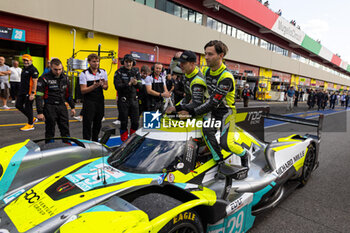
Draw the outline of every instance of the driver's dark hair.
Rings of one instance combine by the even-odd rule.
[[[212,47],[213,45],[215,49],[217,54],[219,54],[223,53],[225,57],[225,55],[226,55],[228,51],[228,47],[221,41],[217,40],[213,40],[209,41],[204,47],[204,51],[207,47]]]
[[[55,58],[54,58],[50,61],[50,65],[53,65],[58,66],[62,64],[63,63],[59,60],[61,59]]]
[[[90,53],[92,54],[88,55],[87,60],[88,58],[88,62],[89,62],[94,59],[100,60],[99,56],[95,53]]]

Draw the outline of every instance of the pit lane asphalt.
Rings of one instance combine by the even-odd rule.
[[[348,112],[337,112],[325,117],[323,134],[319,157],[320,165],[313,174],[308,184],[303,188],[297,189],[285,200],[273,209],[258,216],[250,233],[273,232],[296,232],[301,233],[318,232],[350,232],[350,118]],[[25,122],[25,118],[20,112],[13,110],[0,110],[0,147],[8,145],[28,139],[39,139],[44,137],[44,124],[35,124],[35,131],[22,132],[18,129],[23,126]],[[270,141],[279,137],[287,136],[295,132],[302,135],[306,132],[311,132],[315,133],[315,129],[305,126],[290,124],[285,124],[275,127],[270,127],[266,129],[265,137],[266,141]],[[270,102],[251,102],[249,106],[254,106],[269,105],[272,113],[281,114],[287,114],[286,107],[286,103]],[[106,101],[106,106],[105,113],[106,121],[102,125],[109,125],[116,119],[117,113],[114,101]],[[82,123],[71,118],[70,126],[71,132],[71,136],[77,137],[81,137],[82,133]],[[299,107],[295,109],[295,112],[307,112],[307,107],[305,103],[299,103]],[[237,103],[237,107],[242,106],[242,103]],[[58,128],[55,135],[59,136]],[[80,112],[78,104],[77,114]],[[9,107],[14,107],[10,103]],[[338,106],[338,110],[342,109]]]

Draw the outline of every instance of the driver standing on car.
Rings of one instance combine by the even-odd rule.
[[[221,121],[220,144],[217,141],[215,135],[218,129],[214,128],[202,128],[202,132],[205,140],[213,155],[213,159],[221,164],[223,160],[222,149],[240,156],[242,166],[249,168],[248,167],[248,151],[237,141],[238,139],[234,137],[236,129],[235,122],[236,109],[235,106],[235,82],[232,74],[227,69],[223,61],[223,57],[227,54],[228,50],[227,46],[222,41],[214,40],[207,43],[204,48],[205,50],[205,57],[208,67],[204,71],[205,79],[210,97],[201,105],[188,112],[184,111],[179,112],[180,115],[186,115],[190,114],[193,117],[207,113],[203,120],[208,120]]]
[[[56,121],[60,131],[61,137],[70,137],[69,126],[69,121],[67,109],[65,102],[68,102],[71,108],[71,115],[74,116],[75,114],[75,105],[72,97],[70,94],[71,92],[69,84],[69,80],[67,76],[63,73],[63,68],[62,64],[60,60],[56,58],[51,60],[50,67],[50,71],[41,76],[38,81],[37,86],[37,102],[37,113],[38,111],[37,119],[45,121],[45,139],[53,138],[55,135],[55,127]],[[44,99],[44,107],[41,105]],[[50,140],[45,141],[50,143]]]
[[[183,80],[185,95],[184,97],[176,106],[167,108],[166,113],[170,113],[175,111],[178,112],[184,110],[189,111],[187,112],[193,111],[194,108],[199,106],[199,105],[203,104],[206,90],[207,88],[203,75],[199,68],[196,65],[197,57],[195,53],[187,50],[188,51],[180,52],[176,53],[174,58],[172,62],[175,61],[179,61],[181,69],[184,73],[185,77]]]
[[[120,132],[120,136],[122,141],[127,140],[128,136],[128,131],[127,127],[128,123],[128,117],[130,117],[131,123],[130,136],[135,133],[139,126],[139,106],[137,94],[137,90],[142,88],[141,77],[139,72],[136,68],[132,67],[135,66],[136,62],[131,54],[126,54],[121,62],[123,66],[115,72],[114,79],[114,84],[118,94],[118,103],[119,119],[121,123]]]

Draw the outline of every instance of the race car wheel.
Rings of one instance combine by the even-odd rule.
[[[152,193],[141,196],[137,198],[130,203],[148,214],[150,220],[151,220],[183,203],[173,198],[163,194],[156,193]],[[198,213],[191,209],[181,213],[176,216],[163,227],[158,233],[199,233],[204,232],[202,224]]]
[[[302,169],[303,169],[301,177],[299,178],[300,182],[300,187],[301,187],[305,186],[309,179],[310,179],[311,175],[316,163],[316,153],[314,148],[311,144],[308,148],[308,151],[305,158],[304,164]]]

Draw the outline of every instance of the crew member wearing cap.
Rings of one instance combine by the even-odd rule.
[[[196,66],[197,58],[195,53],[187,50],[187,51],[176,53],[173,61],[180,61],[180,66],[182,70],[186,77],[183,79],[185,95],[183,99],[178,103],[177,103],[175,107],[168,107],[166,111],[168,113],[174,112],[174,111],[178,112],[184,110],[188,112],[193,112],[194,108],[199,106],[204,103],[205,95],[207,87],[203,75],[198,67]]]
[[[223,154],[221,153],[221,149],[234,153],[240,157],[242,166],[247,167],[249,163],[248,159],[250,153],[247,149],[243,147],[243,137],[236,137],[237,129],[235,123],[236,108],[235,107],[235,81],[233,75],[227,69],[223,62],[223,58],[228,51],[227,47],[222,41],[214,40],[207,43],[204,48],[205,52],[205,57],[208,67],[204,71],[206,83],[210,97],[204,103],[197,107],[195,107],[193,111],[182,111],[178,114],[183,115],[191,114],[192,117],[200,115],[207,114],[204,118],[210,120],[221,121],[220,145],[218,142],[215,135],[218,129],[214,127],[202,128],[202,132],[205,140],[213,155],[213,159],[223,165]],[[248,147],[252,145],[247,145]]]
[[[137,90],[142,88],[140,72],[135,68],[136,62],[131,54],[126,54],[121,61],[122,67],[115,72],[114,79],[114,84],[117,91],[118,99],[118,103],[119,119],[121,124],[120,129],[120,136],[122,141],[124,141],[128,138],[129,134],[127,127],[128,123],[128,117],[130,117],[131,123],[130,136],[135,133],[139,126],[139,105],[138,101]]]
[[[61,137],[70,137],[69,126],[69,121],[67,108],[65,102],[69,103],[71,110],[71,115],[74,116],[75,112],[74,105],[75,107],[74,101],[71,95],[71,90],[69,81],[68,77],[64,73],[62,64],[60,60],[56,58],[51,60],[49,72],[44,74],[39,78],[38,83],[36,104],[37,104],[38,119],[45,121],[45,134],[46,142],[51,142],[50,138],[53,138],[55,135],[55,129],[56,121],[60,131]],[[44,102],[44,107],[43,104],[43,100]]]
[[[32,57],[28,54],[23,54],[22,58],[24,65],[21,75],[21,81],[19,89],[18,96],[16,102],[16,108],[24,114],[27,117],[28,123],[19,130],[24,131],[34,130],[34,122],[38,120],[33,116],[33,102],[35,97],[37,86],[37,82],[39,73],[37,69],[33,66],[32,61]]]

